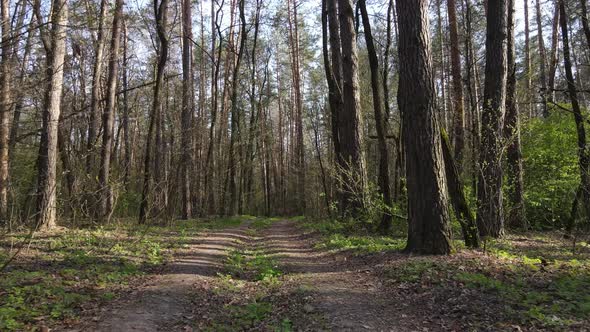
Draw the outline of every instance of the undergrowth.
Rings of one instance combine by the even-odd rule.
[[[220,229],[238,226],[245,219],[244,217],[215,219],[207,221],[200,220],[178,221],[169,226],[139,226],[123,222],[89,229],[62,229],[49,233],[40,233],[33,239],[0,276],[0,331],[27,330],[41,324],[51,325],[57,321],[75,321],[83,308],[90,307],[116,298],[119,290],[126,286],[132,279],[140,276],[156,268],[168,260],[174,250],[178,250],[188,245],[189,239],[200,231],[208,229]],[[11,234],[0,241],[0,265],[14,254],[14,250],[27,236],[23,233]]]

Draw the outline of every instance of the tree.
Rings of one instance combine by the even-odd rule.
[[[10,7],[9,0],[0,0],[0,22],[2,31],[1,38],[1,50],[2,52],[0,60],[0,225],[6,224],[8,219],[9,158],[9,148],[10,124],[9,119],[12,106],[10,83],[11,79],[11,69],[12,51],[10,17],[9,9]]]
[[[95,156],[95,149],[100,123],[100,101],[104,48],[105,38],[104,27],[106,19],[107,1],[105,0],[101,0],[100,6],[99,21],[97,29],[97,37],[95,43],[95,56],[93,70],[90,109],[88,132],[86,164],[87,173],[92,175],[93,174],[92,170],[94,166]]]
[[[406,159],[408,199],[408,240],[406,251],[428,254],[448,254],[452,251],[447,203],[446,187],[439,126],[435,116],[435,94],[432,65],[430,55],[430,44],[427,0],[397,0],[397,13],[399,21],[399,53],[400,73],[398,96],[398,102],[402,117],[404,142],[412,142],[406,145]]]
[[[118,75],[118,67],[120,48],[122,15],[124,2],[123,0],[117,0],[115,3],[115,9],[112,26],[112,34],[110,48],[109,62],[107,83],[106,106],[103,115],[103,136],[101,152],[101,162],[99,174],[99,196],[100,194],[98,217],[103,220],[107,218],[112,208],[112,194],[109,181],[110,180],[111,158],[113,146],[113,141],[114,131],[116,94]]]
[[[358,5],[360,9],[362,18],[365,39],[369,56],[370,69],[371,73],[371,83],[375,121],[379,151],[379,166],[378,181],[380,192],[383,196],[384,203],[388,207],[392,207],[392,202],[390,186],[389,167],[389,156],[386,139],[386,122],[383,115],[382,106],[383,102],[379,84],[379,67],[377,55],[373,40],[369,18],[366,6],[365,0],[359,0]],[[392,217],[390,211],[384,211],[379,228],[383,233],[387,233],[392,224]]]
[[[49,40],[43,29],[41,33],[47,53],[47,78],[48,84],[46,89],[43,116],[41,135],[37,165],[38,169],[37,200],[36,227],[46,229],[50,229],[56,227],[56,218],[57,164],[58,127],[61,109],[61,102],[63,86],[64,64],[66,49],[66,28],[68,17],[68,11],[67,0],[54,0],[52,4],[51,25],[51,39]],[[40,14],[36,18],[40,20]]]
[[[540,65],[539,72],[540,94],[542,105],[542,114],[545,118],[549,116],[547,104],[547,90],[546,67],[546,55],[544,43],[543,33],[542,16],[541,9],[540,0],[536,0],[536,12],[537,30],[537,34],[539,53],[539,57]]]
[[[501,165],[502,151],[502,133],[505,111],[507,64],[507,21],[506,0],[489,0],[488,5],[487,20],[485,77],[483,106],[481,124],[481,135],[477,200],[478,205],[477,222],[480,234],[484,236],[501,237],[504,233],[504,218],[502,204],[502,169]]]
[[[508,190],[508,199],[511,205],[508,215],[507,223],[510,227],[526,229],[528,227],[525,215],[525,208],[523,182],[523,171],[520,132],[520,120],[516,94],[516,76],[514,18],[514,0],[508,0],[507,45],[507,62],[508,70],[507,79],[506,114],[504,128],[504,135],[507,142]]]
[[[156,67],[156,75],[153,96],[152,107],[150,117],[144,160],[143,182],[142,195],[140,204],[139,221],[140,224],[145,223],[148,217],[148,208],[150,192],[150,184],[152,176],[151,170],[152,156],[154,145],[154,134],[156,130],[156,124],[159,120],[160,116],[161,102],[161,91],[163,87],[164,77],[164,71],[167,63],[168,57],[167,15],[168,11],[168,0],[154,0],[154,13],[156,21],[156,29],[159,42],[158,57],[158,61]]]
[[[450,47],[452,82],[453,91],[452,92],[454,110],[453,115],[453,143],[455,160],[460,169],[461,168],[464,145],[464,138],[465,134],[464,119],[463,85],[463,80],[461,70],[458,30],[456,7],[455,0],[447,0],[449,26],[450,34]]]
[[[182,58],[183,80],[183,87],[182,112],[181,116],[182,120],[182,143],[181,178],[180,178],[182,206],[181,211],[181,217],[188,220],[192,215],[192,202],[190,180],[191,166],[193,162],[192,157],[192,133],[193,111],[194,96],[193,92],[192,47],[192,25],[191,4],[191,0],[182,0],[183,7],[182,16]]]
[[[366,171],[363,158],[362,143],[362,123],[360,105],[358,74],[358,61],[352,0],[338,0],[338,14],[340,29],[340,41],[342,56],[341,62],[342,68],[342,106],[338,116],[339,143],[341,151],[341,157],[344,167],[342,180],[346,187],[343,194],[342,211],[344,215],[356,216],[364,206],[364,197],[366,182]]]

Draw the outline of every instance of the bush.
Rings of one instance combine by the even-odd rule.
[[[538,118],[532,119],[525,124],[522,129],[522,146],[524,162],[524,175],[525,197],[527,216],[533,227],[537,229],[544,229],[557,228],[564,224],[570,216],[571,208],[577,187],[580,182],[577,152],[577,137],[573,115],[562,110],[553,109],[549,118],[545,119]]]

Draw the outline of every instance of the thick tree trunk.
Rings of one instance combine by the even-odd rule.
[[[105,222],[108,217],[113,207],[113,203],[112,190],[109,182],[110,180],[111,160],[113,145],[115,115],[116,111],[116,102],[118,74],[118,66],[120,49],[121,31],[121,23],[123,11],[124,0],[116,0],[112,26],[112,33],[110,49],[106,97],[106,105],[103,115],[103,135],[101,153],[101,164],[99,174],[99,203],[98,218]]]
[[[64,64],[66,49],[66,29],[68,17],[67,0],[53,0],[51,20],[52,23],[51,41],[47,41],[46,45],[51,44],[48,55],[47,79],[48,83],[45,98],[45,109],[43,113],[43,118],[38,160],[38,176],[36,226],[43,229],[50,229],[56,226],[57,201],[56,202],[58,145],[58,130],[63,86]]]
[[[342,159],[344,166],[342,183],[345,185],[342,211],[344,215],[356,216],[364,206],[366,181],[366,171],[363,158],[362,145],[362,125],[358,77],[358,61],[352,0],[338,0],[338,11],[340,27],[340,38],[342,53],[342,98],[343,102],[341,111],[338,116],[339,126],[339,136]]]
[[[440,129],[436,119],[435,92],[431,59],[428,16],[428,0],[397,0],[397,11],[399,22],[399,51],[400,73],[398,96],[398,103],[402,116],[404,141],[408,143],[405,147],[406,151],[408,202],[408,214],[409,222],[407,251],[428,254],[449,254],[452,249],[447,200],[444,165],[440,137]]]
[[[123,60],[122,65],[123,73],[122,77],[123,97],[123,117],[122,121],[123,125],[124,141],[124,154],[123,171],[124,173],[123,180],[126,190],[129,191],[130,176],[131,170],[131,154],[132,148],[130,136],[131,135],[130,128],[129,100],[128,93],[128,40],[129,40],[126,20],[124,20],[123,25]]]
[[[389,156],[386,139],[386,132],[385,121],[383,117],[382,102],[381,93],[379,83],[379,67],[377,55],[373,40],[368,12],[367,12],[365,0],[359,0],[358,5],[360,9],[361,13],[365,38],[368,52],[371,75],[371,82],[374,112],[378,142],[379,154],[379,165],[378,182],[380,191],[383,196],[384,204],[388,207],[392,207],[392,203],[390,186],[389,167]],[[379,228],[383,233],[387,233],[391,227],[392,219],[391,211],[384,211]]]
[[[560,8],[560,22],[563,48],[564,66],[566,76],[568,92],[576,125],[579,164],[581,184],[581,195],[583,206],[587,216],[590,216],[590,177],[589,173],[590,161],[590,157],[587,146],[584,120],[579,103],[577,93],[572,67],[568,30],[567,13],[565,7],[565,0],[558,0]]]
[[[181,130],[182,150],[180,187],[181,193],[181,218],[185,220],[191,218],[192,214],[191,177],[191,172],[193,160],[192,155],[192,132],[194,96],[193,91],[192,49],[192,25],[191,4],[191,0],[182,0],[183,9],[182,14],[182,64],[183,76],[182,99]]]
[[[511,228],[518,228],[527,229],[528,227],[525,215],[523,180],[523,171],[521,147],[520,136],[520,128],[519,111],[517,106],[516,83],[515,43],[514,22],[514,0],[508,0],[508,17],[507,30],[508,34],[507,55],[507,63],[508,67],[506,101],[506,115],[504,127],[504,136],[507,144],[508,188],[508,200],[510,203],[510,209],[508,214],[507,223]]]
[[[504,233],[504,218],[502,204],[502,133],[505,109],[507,66],[506,52],[507,46],[507,21],[506,0],[490,0],[488,4],[486,50],[485,82],[484,87],[484,102],[481,123],[481,140],[479,162],[479,170],[477,197],[478,206],[477,221],[479,231],[482,236],[501,237]]]

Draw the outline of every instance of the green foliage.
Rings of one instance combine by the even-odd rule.
[[[251,227],[255,230],[260,230],[269,228],[272,224],[276,222],[282,220],[279,218],[257,218],[252,222]]]
[[[325,238],[318,245],[319,248],[323,248],[331,250],[352,250],[361,253],[370,253],[386,251],[402,250],[405,246],[405,239],[387,237],[377,236],[349,236],[341,234],[334,234]]]
[[[276,285],[280,282],[278,278],[283,274],[278,267],[278,263],[272,258],[261,251],[255,251],[249,255],[243,251],[237,250],[232,250],[226,259],[225,266],[228,273],[232,276],[259,281],[269,285]]]
[[[524,181],[527,216],[533,227],[538,229],[559,228],[569,217],[572,204],[579,181],[579,170],[577,152],[577,137],[575,123],[571,114],[555,108],[548,119],[536,118],[530,120],[522,127],[522,149],[524,161]],[[569,108],[568,104],[563,106]]]

